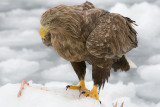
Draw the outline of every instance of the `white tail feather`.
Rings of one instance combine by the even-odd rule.
[[[130,68],[137,68],[136,64],[133,63],[135,62],[132,62],[126,55],[125,57],[129,64]]]

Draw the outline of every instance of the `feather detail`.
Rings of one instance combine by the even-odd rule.
[[[130,68],[137,68],[136,64],[132,61],[126,56],[125,57],[129,64]]]

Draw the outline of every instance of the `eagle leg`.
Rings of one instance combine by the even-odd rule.
[[[80,81],[80,84],[77,86],[67,85],[66,87],[66,91],[68,89],[72,89],[82,91],[88,91],[88,90],[85,86],[84,78],[85,76],[86,70],[86,66],[85,61],[80,61],[82,62],[71,62],[71,64]]]
[[[89,97],[95,97],[96,99],[96,100],[100,101],[101,104],[101,101],[99,99],[98,90],[97,89],[97,85],[94,85],[91,91],[83,91],[81,92],[84,96]]]
[[[69,89],[77,90],[82,91],[90,91],[86,88],[84,80],[80,80],[80,82],[78,86],[67,85],[66,88],[66,90]]]
[[[99,99],[99,95],[97,87],[98,88],[100,89],[102,85],[103,87],[105,83],[105,81],[106,79],[107,81],[110,74],[111,63],[110,65],[111,62],[109,61],[105,64],[107,64],[106,67],[102,68],[99,67],[95,65],[92,65],[92,76],[94,84],[94,85],[91,91],[84,92],[86,91],[84,91],[80,93],[87,97],[92,97],[96,98],[96,101],[97,99],[100,103],[101,105],[101,101]]]

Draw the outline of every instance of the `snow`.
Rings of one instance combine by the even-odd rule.
[[[76,73],[73,73],[73,72],[72,68],[73,69],[70,63],[66,64],[59,64],[59,66],[53,67],[42,72],[41,74],[43,79],[55,81],[64,81],[64,80],[69,82],[74,81],[78,82],[78,79]],[[86,72],[86,78],[87,82],[89,79],[90,81],[92,77],[90,76],[92,75],[91,72],[90,73],[87,67]],[[64,74],[66,75],[62,77],[61,77],[63,73]]]
[[[4,107],[54,107],[52,106],[57,107],[57,106],[62,107],[106,107],[112,107],[112,103],[114,103],[118,102],[118,107],[124,102],[124,107],[158,107],[159,103],[157,105],[153,103],[148,105],[149,104],[146,104],[138,98],[136,98],[136,86],[132,83],[130,83],[126,85],[121,82],[114,84],[106,84],[103,90],[101,90],[100,95],[101,105],[97,100],[93,98],[85,97],[82,95],[79,97],[80,92],[77,90],[72,90],[68,89],[67,92],[65,86],[72,83],[60,82],[50,82],[43,85],[39,84],[32,83],[32,81],[29,81],[30,86],[25,85],[25,87],[23,91],[22,92],[22,96],[18,98],[17,99],[17,94],[20,88],[20,83],[14,84],[9,83],[1,87],[0,88],[0,104]],[[86,82],[87,89],[91,89],[93,84],[92,82]]]
[[[151,56],[148,60],[149,63],[152,64],[156,64],[160,63],[160,54],[156,54],[158,55]]]
[[[160,64],[155,64],[157,65],[148,65],[140,66],[138,69],[139,72],[138,73],[140,74],[141,78],[142,78],[147,81],[156,82],[154,83],[159,83],[160,79],[159,77],[160,73]]]
[[[0,55],[0,57],[1,55],[0,60],[3,60],[12,59],[13,57],[17,59],[21,59],[34,60],[38,60],[47,58],[47,57],[49,53],[48,49],[46,49],[42,51],[35,51],[31,49],[22,48],[24,49],[20,50],[17,50],[19,51],[12,49],[11,49],[7,47],[0,47],[0,53],[1,51]]]
[[[0,46],[4,46],[15,47],[20,47],[33,46],[41,43],[39,36],[38,37],[39,33],[37,32],[38,30],[38,28],[36,32],[36,30],[32,30],[20,31],[22,32],[15,30],[10,30],[12,31],[5,30],[7,31],[2,31],[1,30],[0,35],[4,35],[6,36],[1,36],[0,42]],[[10,32],[9,34],[7,33]]]
[[[137,65],[137,69],[132,69],[128,72],[111,72],[111,75],[109,79],[109,83],[106,83],[104,88],[100,94],[100,98],[102,101],[102,105],[100,105],[93,99],[83,97],[79,98],[79,91],[65,91],[65,86],[69,84],[77,85],[78,79],[70,64],[63,59],[59,57],[53,48],[44,46],[39,35],[38,30],[40,26],[40,17],[44,11],[53,6],[61,4],[65,4],[70,5],[83,3],[86,0],[76,0],[78,1],[65,0],[1,0],[0,7],[0,18],[1,22],[0,31],[0,107],[38,107],[65,106],[102,106],[112,107],[112,103],[118,100],[119,104],[124,101],[125,102],[124,107],[160,107],[160,81],[159,76],[160,72],[160,48],[159,50],[160,43],[160,19],[159,21],[160,14],[160,0],[131,0],[133,1],[125,0],[92,0],[93,4],[98,8],[102,8],[111,12],[119,13],[136,21],[138,25],[134,28],[138,31],[138,48],[132,50],[131,52],[127,53],[128,58],[132,60]],[[31,85],[34,87],[26,87],[21,98],[17,99],[17,94],[20,87],[20,82],[22,78],[36,82]],[[90,90],[92,87],[92,77],[91,66],[87,64],[87,72],[85,78],[87,86]],[[46,92],[47,91],[40,90],[40,87],[46,87],[51,90]],[[132,63],[130,63],[132,67],[136,66]]]
[[[21,79],[18,77],[22,77],[24,78],[31,74],[32,74],[37,71],[39,70],[39,63],[38,63],[34,61],[29,61],[22,59],[9,59],[11,60],[7,60],[3,62],[0,62],[0,65],[1,75],[7,75],[7,78],[4,78],[4,81],[9,82],[14,81],[12,80],[16,81],[18,81]],[[7,79],[8,78],[10,79]]]

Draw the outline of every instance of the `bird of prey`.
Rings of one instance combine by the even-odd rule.
[[[67,88],[70,89],[75,89],[80,90],[83,95],[89,97],[95,97],[99,101],[98,89],[104,86],[106,80],[108,81],[110,75],[110,71],[112,67],[114,71],[120,70],[124,71],[128,71],[130,68],[129,64],[125,56],[126,53],[132,49],[137,47],[137,33],[131,25],[136,25],[134,21],[127,17],[115,13],[111,13],[105,10],[96,8],[93,4],[88,1],[80,5],[68,6],[64,5],[60,5],[53,7],[49,9],[42,15],[40,20],[41,26],[39,32],[43,42],[47,46],[52,46],[59,55],[66,60],[70,62],[74,70],[78,77],[80,82],[78,86],[68,85]],[[86,88],[85,83],[86,66],[85,61],[92,65],[92,76],[94,84],[92,90],[90,91]]]

